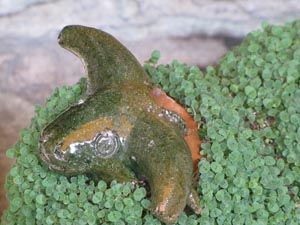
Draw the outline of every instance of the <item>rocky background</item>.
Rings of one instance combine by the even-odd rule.
[[[213,64],[227,51],[242,40],[248,32],[259,28],[263,21],[274,24],[280,24],[300,18],[300,6],[298,0],[266,0],[262,1],[254,0],[123,0],[88,0],[79,2],[70,0],[21,0],[17,1],[5,0],[0,0],[0,162],[0,217],[7,204],[5,197],[4,189],[5,175],[14,161],[5,156],[6,149],[11,147],[19,139],[18,134],[20,129],[29,125],[30,119],[34,114],[34,105],[38,103],[42,104],[56,86],[69,85],[76,83],[80,77],[84,76],[84,71],[79,59],[58,46],[56,42],[58,34],[62,27],[69,24],[80,24],[100,28],[114,35],[130,49],[141,63],[148,59],[153,49],[161,50],[161,63],[167,63],[174,59],[202,67]]]

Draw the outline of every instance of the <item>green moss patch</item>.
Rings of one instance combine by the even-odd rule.
[[[299,224],[300,217],[299,198],[300,166],[300,20],[283,26],[263,25],[263,30],[250,33],[240,46],[229,52],[213,67],[208,67],[204,73],[198,67],[182,64],[175,60],[168,65],[156,65],[160,55],[156,50],[144,67],[155,83],[159,83],[167,93],[187,108],[198,122],[200,136],[203,141],[201,153],[207,156],[199,162],[200,177],[197,188],[203,208],[202,216],[181,214],[178,224],[247,224],[251,225],[278,224]],[[2,224],[161,224],[149,211],[151,203],[146,197],[146,189],[130,183],[122,184],[114,182],[108,184],[102,181],[94,183],[84,176],[68,178],[50,171],[40,162],[38,155],[38,140],[41,129],[57,115],[70,105],[83,98],[86,90],[86,80],[82,78],[79,83],[73,86],[56,89],[53,95],[47,100],[45,108],[36,106],[36,116],[32,120],[30,128],[22,130],[20,141],[11,149],[6,152],[8,156],[17,160],[7,177],[6,187],[10,204],[2,219]]]

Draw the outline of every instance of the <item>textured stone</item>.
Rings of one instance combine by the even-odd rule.
[[[1,0],[0,3],[0,16],[4,15],[2,16],[13,14],[21,11],[32,5],[48,1],[50,0],[20,0],[16,1],[6,0]]]
[[[27,2],[22,0],[21,7],[26,8],[17,14],[1,18],[0,34],[5,33],[11,35],[38,37],[57,31],[66,24],[72,24],[77,23],[87,25],[104,29],[118,37],[129,40],[139,40],[147,38],[178,36],[184,37],[195,34],[216,35],[225,34],[229,36],[242,37],[251,30],[258,28],[263,20],[273,23],[280,23],[299,17],[300,3],[296,0],[276,1],[268,0],[262,1],[256,0],[252,1],[244,0],[185,0],[184,3],[180,0],[165,1],[157,0],[115,0],[109,1],[97,0],[99,1],[88,0],[75,3],[71,0],[52,1],[32,0]],[[5,6],[3,10],[10,14],[20,7],[19,3],[10,2],[7,0],[1,0],[0,3]],[[32,3],[45,2],[42,4],[34,4]],[[6,15],[3,11],[1,15]]]
[[[12,144],[19,138],[18,133],[20,129],[29,125],[30,121],[29,119],[33,113],[32,104],[24,99],[20,96],[9,93],[3,93],[3,91],[0,95],[0,142],[0,189],[0,217],[2,212],[7,206],[7,202],[5,198],[4,185],[5,181],[5,177],[14,161],[14,160],[7,158],[5,153],[8,148],[12,147]]]

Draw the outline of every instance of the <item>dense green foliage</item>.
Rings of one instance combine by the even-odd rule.
[[[208,67],[205,74],[196,67],[179,64],[176,60],[170,66],[146,67],[152,76],[154,81],[160,83],[166,92],[186,106],[198,121],[202,139],[206,140],[201,151],[207,157],[200,162],[200,171],[199,192],[202,198],[203,212],[199,221],[204,224],[300,224],[299,192],[300,172],[300,79],[300,21],[282,26],[274,26],[264,25],[264,32],[258,31],[250,33],[240,46],[228,53],[221,59],[216,67]]]
[[[300,224],[299,192],[300,174],[300,106],[300,65],[300,20],[283,26],[274,26],[264,25],[263,30],[250,33],[240,46],[226,54],[215,67],[208,67],[204,73],[194,66],[190,66],[174,61],[169,65],[161,65],[155,66],[159,58],[159,52],[155,51],[150,59],[145,65],[146,70],[155,82],[160,84],[167,93],[185,106],[198,122],[200,135],[204,142],[201,152],[207,156],[199,162],[200,173],[198,190],[203,208],[202,216],[181,214],[178,224],[247,224],[251,225],[278,224]],[[146,197],[146,192],[144,188],[131,183],[121,184],[114,182],[108,184],[102,181],[96,184],[84,176],[73,177],[70,179],[52,172],[42,165],[38,158],[37,146],[41,129],[59,113],[71,104],[82,98],[85,92],[85,78],[74,86],[57,89],[46,103],[46,108],[36,107],[37,116],[32,119],[31,127],[21,131],[21,139],[13,148],[7,151],[7,155],[17,160],[7,177],[6,187],[9,192],[10,205],[2,219],[2,224],[161,224],[148,210],[151,203]]]

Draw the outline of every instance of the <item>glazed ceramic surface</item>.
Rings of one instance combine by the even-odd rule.
[[[123,45],[110,35],[102,31],[82,26],[67,26],[61,32],[59,38],[59,44],[81,58],[86,68],[88,79],[88,98],[72,106],[62,113],[43,130],[40,143],[40,154],[43,161],[53,170],[66,175],[86,174],[95,180],[103,179],[108,182],[115,180],[123,182],[139,179],[146,179],[150,187],[153,212],[162,222],[173,223],[177,221],[180,214],[188,204],[197,214],[201,211],[197,194],[192,187],[193,162],[190,150],[184,138],[188,131],[185,121],[176,113],[159,106],[154,99],[151,91],[156,88],[135,58]]]

